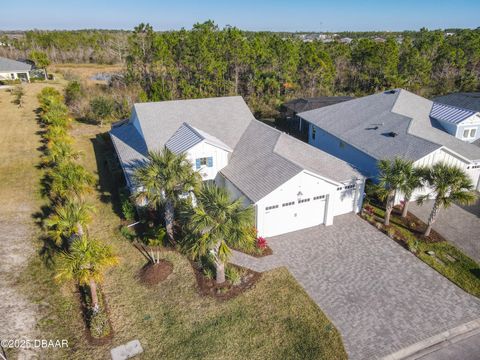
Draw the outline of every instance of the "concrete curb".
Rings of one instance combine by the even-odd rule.
[[[433,352],[447,345],[447,343],[452,343],[472,336],[480,332],[480,318],[461,325],[449,330],[443,332],[409,346],[385,357],[381,360],[414,360]]]

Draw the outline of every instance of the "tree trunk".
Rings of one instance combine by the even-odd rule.
[[[395,193],[393,192],[388,195],[386,205],[386,209],[385,213],[384,224],[385,226],[389,226],[391,213],[393,209],[394,205]]]
[[[172,244],[175,244],[174,235],[174,227],[173,229],[174,223],[174,208],[173,204],[170,199],[169,201],[168,198],[165,204],[165,216],[166,230],[167,236],[169,240]]]
[[[436,200],[432,209],[432,211],[429,217],[428,221],[428,225],[424,234],[425,236],[429,236],[432,229],[434,223],[437,217],[440,210],[440,206],[437,200]]]
[[[97,287],[95,282],[92,278],[90,281],[90,288],[92,305],[92,309],[94,313],[98,312],[99,308],[97,291]]]
[[[216,273],[216,283],[218,284],[222,284],[226,281],[225,276],[225,264],[219,260],[217,260],[215,261]]]
[[[405,197],[404,199],[404,203],[402,211],[402,215],[401,215],[404,219],[407,216],[408,212],[408,210],[410,199],[409,197]]]

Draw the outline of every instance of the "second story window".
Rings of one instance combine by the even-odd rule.
[[[202,167],[213,167],[213,157],[203,157],[201,158],[197,158],[196,161],[196,169],[200,169]]]

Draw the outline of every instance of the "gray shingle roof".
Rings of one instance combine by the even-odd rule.
[[[388,158],[401,157],[415,161],[443,146],[447,147],[471,160],[480,159],[480,152],[477,147],[464,142],[433,126],[429,115],[432,107],[433,102],[402,89],[376,94],[318,109],[298,114],[305,120],[318,126],[324,130],[378,160]],[[388,135],[395,133],[394,137]]]
[[[283,104],[283,107],[292,111],[296,113],[315,109],[335,104],[353,99],[352,97],[348,96],[321,96],[323,97],[293,99]]]
[[[335,181],[340,182],[349,180],[355,177],[359,178],[363,177],[353,167],[343,161],[258,121],[254,120],[250,124],[240,140],[232,155],[228,165],[221,172],[226,177],[247,197],[253,202],[256,202],[305,169]]]
[[[446,95],[437,97],[433,99],[436,102],[475,111],[476,112],[480,112],[480,92],[461,92],[457,93],[453,93]]]
[[[229,147],[233,149],[250,122],[254,117],[241,96],[228,97],[167,101],[134,104],[134,109],[140,121],[140,125],[147,145],[149,149],[163,148],[165,144],[179,128],[185,122],[194,127],[202,130],[225,143]]]
[[[461,123],[464,120],[470,117],[476,113],[475,111],[459,108],[455,106],[448,105],[434,102],[432,108],[430,115],[432,118],[455,124]]]
[[[28,71],[32,69],[32,65],[26,63],[6,58],[0,57],[0,72],[17,71]]]

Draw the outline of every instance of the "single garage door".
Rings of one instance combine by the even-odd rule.
[[[274,236],[322,224],[324,223],[325,211],[327,201],[325,195],[322,195],[300,200],[287,202],[279,204],[274,204],[264,209],[263,232],[264,236]]]

